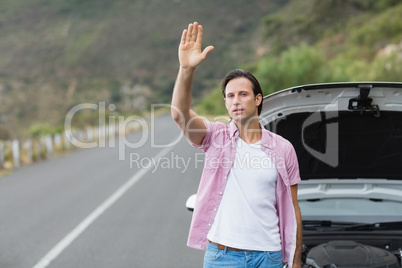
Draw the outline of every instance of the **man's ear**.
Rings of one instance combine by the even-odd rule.
[[[260,93],[255,97],[256,105],[257,106],[259,106],[261,103],[263,99],[262,94]]]
[[[227,102],[226,103],[226,98],[224,98],[225,105],[226,109],[228,109]]]

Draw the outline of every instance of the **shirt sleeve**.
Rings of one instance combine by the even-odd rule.
[[[287,155],[287,166],[286,164],[287,172],[289,177],[289,181],[290,185],[294,185],[299,183],[301,180],[299,169],[299,166],[297,156],[294,148],[292,144],[289,142],[288,150]]]
[[[214,132],[214,128],[216,128],[216,124],[215,124],[212,122],[205,120],[203,121],[207,129],[206,135],[205,135],[201,144],[201,145],[192,144],[193,147],[200,149],[205,152],[208,150],[209,146],[210,146],[212,133]]]

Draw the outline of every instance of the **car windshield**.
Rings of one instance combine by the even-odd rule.
[[[402,202],[398,202],[389,200],[375,199],[340,198],[332,198],[330,199],[321,199],[299,200],[299,204],[302,214],[303,220],[329,220],[346,221],[366,223],[392,221],[400,221],[402,213]]]

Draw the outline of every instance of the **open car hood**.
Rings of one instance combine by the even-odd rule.
[[[310,179],[381,179],[402,180],[402,83],[364,82],[357,82],[353,83],[336,83],[307,85],[286,89],[267,96],[263,99],[263,107],[260,119],[265,128],[282,136],[291,142],[295,148],[300,167],[300,173],[303,180]]]

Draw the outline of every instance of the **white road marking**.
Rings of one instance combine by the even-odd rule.
[[[94,222],[98,218],[110,207],[117,201],[137,182],[147,173],[153,168],[154,164],[153,164],[147,169],[141,169],[115,192],[91,213],[69,233],[57,244],[35,265],[34,264],[33,268],[45,268],[60,254]],[[153,159],[157,159],[162,157],[170,152],[175,146],[171,146],[160,151]]]

